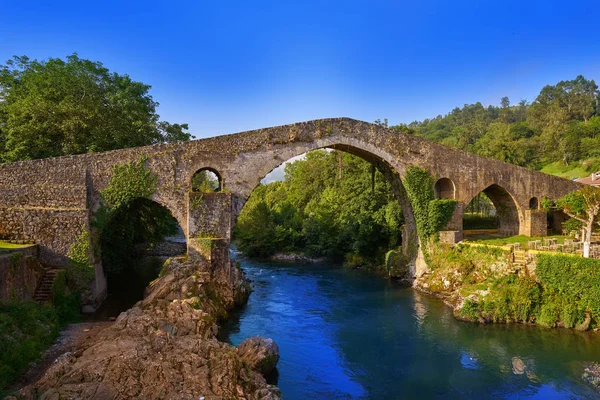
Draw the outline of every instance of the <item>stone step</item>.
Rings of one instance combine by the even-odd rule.
[[[51,299],[52,295],[52,287],[57,275],[60,270],[54,269],[46,270],[34,295],[33,298],[36,302],[47,302]]]

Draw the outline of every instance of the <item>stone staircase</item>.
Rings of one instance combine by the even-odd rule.
[[[35,292],[33,300],[40,303],[51,301],[52,297],[52,287],[55,280],[57,273],[61,270],[57,269],[47,269],[45,273],[40,282]]]
[[[513,262],[515,266],[525,266],[527,261],[526,256],[526,251],[522,250],[514,250],[514,255]]]

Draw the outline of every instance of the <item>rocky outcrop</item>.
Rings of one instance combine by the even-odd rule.
[[[256,339],[258,346],[245,346],[241,350],[218,341],[215,337],[218,319],[227,315],[228,310],[249,295],[248,286],[241,271],[235,268],[223,268],[212,271],[205,265],[194,264],[180,259],[173,259],[164,268],[160,278],[149,286],[144,300],[120,315],[114,324],[96,334],[74,351],[61,356],[39,381],[23,389],[19,394],[19,399],[185,399],[212,398],[235,399],[279,399],[278,389],[267,384],[260,372],[266,370],[265,359],[269,359],[268,367],[273,367],[278,357],[277,346],[269,339]]]
[[[250,368],[259,372],[264,375],[269,373],[274,370],[279,359],[279,350],[277,344],[272,339],[256,336],[247,339],[238,346],[238,354],[246,364]]]

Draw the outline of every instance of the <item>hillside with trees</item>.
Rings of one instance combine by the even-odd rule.
[[[579,177],[600,169],[600,114],[599,105],[600,93],[594,80],[588,80],[581,75],[574,79],[543,87],[539,94],[532,103],[522,100],[513,105],[508,97],[502,98],[499,106],[490,105],[486,107],[479,103],[465,105],[461,108],[456,108],[446,115],[404,125],[399,125],[394,128],[446,145],[514,164],[569,178]]]

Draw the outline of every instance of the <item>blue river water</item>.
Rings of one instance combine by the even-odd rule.
[[[561,399],[600,398],[599,394],[581,380],[582,364],[588,361],[600,361],[600,334],[583,333],[562,329],[550,329],[519,325],[477,325],[456,320],[449,309],[438,299],[395,284],[377,275],[322,264],[310,265],[256,262],[241,259],[242,268],[253,282],[254,290],[246,306],[234,314],[221,329],[221,339],[237,345],[249,336],[260,335],[273,338],[279,346],[281,357],[278,366],[278,375],[269,378],[280,387],[284,399],[498,399]]]

